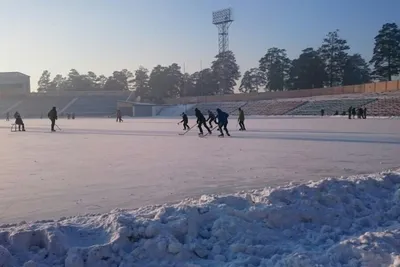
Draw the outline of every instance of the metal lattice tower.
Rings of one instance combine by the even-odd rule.
[[[219,53],[221,53],[225,52],[229,50],[229,36],[228,31],[229,27],[233,21],[232,12],[231,8],[227,8],[229,9],[225,9],[217,11],[212,13],[213,18],[212,23],[217,26],[218,30],[218,35]]]

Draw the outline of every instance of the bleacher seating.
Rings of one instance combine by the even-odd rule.
[[[266,116],[275,115],[283,115],[292,110],[306,103],[306,101],[283,101],[263,100],[259,100],[261,101],[256,101],[248,102],[248,103],[244,108],[245,114],[250,115],[262,115]]]
[[[157,115],[160,116],[179,116],[184,112],[188,112],[186,111],[191,110],[194,105],[192,104],[189,104],[185,105],[180,105],[166,106],[161,109],[158,113]]]
[[[195,114],[194,108],[198,108],[203,114],[207,114],[207,111],[210,110],[214,112],[215,113],[217,108],[219,108],[224,111],[228,113],[233,115],[237,115],[238,113],[238,109],[239,107],[243,107],[248,102],[239,101],[237,102],[218,102],[200,103],[196,104],[190,109],[188,109],[187,114],[189,116],[194,116]]]
[[[10,98],[10,97],[8,98],[0,99],[0,114],[4,115],[5,113],[6,115],[7,111],[11,114],[11,110],[10,109],[14,106],[18,104],[22,99],[23,98],[14,97]]]
[[[366,107],[368,116],[400,116],[400,93],[386,93],[384,94],[341,95],[339,96],[321,96],[292,99],[267,100],[226,102],[208,102],[193,104],[188,104],[164,106],[158,106],[155,110],[157,116],[170,117],[177,117],[184,111],[190,116],[194,116],[194,109],[199,108],[206,115],[208,109],[214,112],[219,108],[232,115],[238,115],[238,108],[242,106],[246,116],[253,115],[268,116],[272,115],[309,116],[319,116],[323,108],[326,115],[332,115],[337,111],[341,114],[348,111],[349,107]],[[33,94],[26,96],[10,96],[0,98],[0,114],[4,116],[7,111],[11,114],[18,110],[24,118],[45,116],[52,106],[56,106],[60,113],[74,113],[78,116],[108,116],[114,114],[119,100],[125,101],[131,92],[118,93],[74,94],[73,93],[56,95],[46,94]]]
[[[307,116],[307,115],[311,116],[320,115],[321,113],[321,109],[325,109],[325,115],[333,115],[337,110],[340,115],[343,111],[347,112],[349,107],[353,107],[357,108],[365,105],[376,100],[371,98],[357,98],[353,99],[339,99],[323,100],[311,101],[287,113],[287,115],[302,115]]]
[[[79,96],[77,100],[63,112],[65,113],[74,113],[78,116],[107,116],[115,113],[116,109],[117,101],[122,100],[126,100],[127,96],[121,95],[110,95],[106,96],[98,95],[91,96]]]
[[[376,100],[376,101],[369,103],[363,106],[363,107],[367,108],[367,115],[370,116],[400,116],[400,97],[390,97],[388,98],[384,97],[386,98],[381,98]]]
[[[9,113],[13,113],[17,110],[22,116],[26,118],[33,117],[38,117],[42,116],[46,117],[49,110],[54,106],[59,110],[63,109],[71,100],[72,102],[73,97],[67,96],[47,96],[44,95],[40,96],[32,96],[24,98],[20,104],[12,109]]]

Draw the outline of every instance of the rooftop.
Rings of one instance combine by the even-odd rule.
[[[31,77],[28,75],[24,74],[20,72],[0,72],[0,77],[3,76],[20,76]]]

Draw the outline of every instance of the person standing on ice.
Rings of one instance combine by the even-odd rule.
[[[241,108],[237,109],[239,110],[239,114],[238,121],[240,128],[239,130],[242,131],[246,131],[246,129],[244,123],[245,117],[244,112]]]
[[[178,121],[178,125],[183,122],[184,129],[182,130],[189,130],[190,128],[188,124],[188,117],[184,112],[181,114],[182,118],[182,119],[179,123]]]
[[[209,127],[207,126],[205,117],[204,116],[201,111],[197,108],[195,108],[195,115],[197,119],[197,121],[198,127],[200,132],[199,135],[203,135],[202,125],[203,126],[207,129],[207,130],[209,134],[213,134],[212,133]]]
[[[229,113],[228,115],[227,113],[222,111],[221,109],[217,108],[217,117],[218,125],[220,132],[219,138],[220,137],[224,137],[223,128],[229,137],[230,135],[227,128],[228,122]]]
[[[55,132],[54,125],[55,127],[55,122],[58,118],[56,107],[53,107],[48,113],[48,117],[51,121],[51,131],[54,132]]]
[[[6,121],[9,121],[9,112],[7,112],[6,115]]]
[[[24,123],[19,112],[17,110],[14,115],[15,120],[15,124],[18,125],[18,130],[21,131],[21,125],[22,127],[22,131],[25,131]]]
[[[122,122],[123,121],[122,118],[122,114],[120,110],[121,109],[118,109],[116,114],[117,118],[116,121],[118,122]]]
[[[210,110],[208,110],[208,116],[209,116],[207,120],[209,122],[210,128],[213,128],[212,122],[215,122],[213,123],[217,124],[216,119],[216,117],[214,113]]]
[[[351,119],[352,117],[352,109],[353,109],[351,105],[348,110],[348,119]]]

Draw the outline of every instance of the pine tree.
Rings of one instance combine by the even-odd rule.
[[[373,56],[370,63],[374,65],[374,70],[372,74],[381,80],[391,81],[393,76],[400,74],[400,30],[396,23],[385,23],[382,27],[378,34],[375,38],[375,46],[373,50]]]
[[[347,41],[339,37],[339,30],[327,33],[329,34],[324,38],[323,43],[319,50],[319,54],[323,60],[326,67],[327,79],[326,84],[330,87],[342,85],[343,79],[344,68],[347,60],[347,51],[351,48],[347,45]]]

